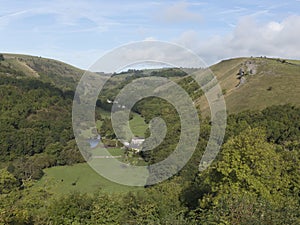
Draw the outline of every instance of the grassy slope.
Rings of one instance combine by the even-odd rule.
[[[134,135],[139,137],[143,137],[145,136],[145,132],[148,127],[144,120],[139,114],[135,113],[133,113],[133,119],[129,121],[129,124],[132,131]]]
[[[279,62],[273,59],[257,58],[236,58],[238,59],[225,60],[211,67],[211,69],[218,79],[220,85],[223,90],[226,90],[225,101],[226,99],[226,106],[229,113],[235,113],[247,110],[260,110],[272,105],[277,105],[290,103],[295,105],[300,106],[300,65],[299,67],[300,61],[292,60],[287,60],[293,64]],[[240,68],[243,67],[246,61],[251,61],[252,64],[255,64],[257,69],[256,74],[246,76],[246,83],[238,88],[235,86],[240,82],[235,78]],[[204,115],[208,115],[208,105],[205,99],[201,98],[199,101]]]
[[[94,158],[88,163],[84,163],[76,164],[72,166],[59,166],[48,168],[44,170],[45,175],[37,182],[35,186],[44,188],[56,195],[68,193],[74,191],[78,191],[84,193],[93,193],[96,191],[101,190],[108,193],[123,193],[131,191],[137,191],[142,189],[142,187],[137,187],[127,186],[115,183],[103,177],[93,170],[90,166],[91,165],[99,171],[105,171],[114,177],[123,176],[118,169],[108,171],[107,168],[112,168],[113,163],[114,159],[102,158]],[[120,148],[108,148],[109,153],[113,156],[122,156],[116,159],[124,163],[124,151]],[[100,147],[96,147],[92,152],[93,156],[106,156],[105,150]],[[140,177],[138,173],[131,177],[133,182]],[[125,161],[125,165],[129,162]],[[76,181],[76,185],[72,184]]]
[[[26,63],[19,60],[11,57],[12,58],[8,58],[3,62],[0,64],[6,66],[11,67],[18,71],[22,71],[23,73],[29,77],[39,77],[39,74],[26,64]]]
[[[78,191],[84,193],[92,193],[100,189],[105,192],[110,193],[119,192],[117,193],[139,190],[142,188],[131,187],[118,184],[108,180],[101,176],[96,172],[86,163],[82,163],[71,166],[59,166],[47,169],[44,170],[45,174],[41,180],[36,184],[39,187],[43,187],[51,192],[55,194],[63,194],[74,191]],[[71,184],[76,181],[76,186]],[[101,160],[106,160],[105,158]]]
[[[42,81],[49,82],[54,84],[58,87],[64,89],[74,89],[76,84],[84,73],[84,71],[82,70],[67,64],[56,60],[39,57],[17,54],[8,54],[4,54],[5,61],[0,64],[4,63],[4,65],[8,65],[13,69],[17,71],[22,71],[26,76],[31,77],[36,77],[42,80]]]

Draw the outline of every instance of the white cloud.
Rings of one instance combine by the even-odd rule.
[[[239,7],[235,7],[232,9],[227,9],[220,12],[218,13],[221,15],[229,14],[240,13],[245,12],[248,10],[245,8]]]
[[[154,41],[158,40],[154,37],[153,37],[149,36],[151,37],[147,37],[143,40],[146,41]]]
[[[224,58],[243,56],[259,56],[261,55],[286,58],[300,58],[300,40],[299,36],[300,24],[300,16],[295,15],[286,18],[280,22],[272,21],[262,24],[257,23],[252,17],[246,17],[240,20],[233,32],[224,36],[214,36],[206,40],[200,38],[197,32],[193,31],[188,31],[182,34],[179,38],[174,41],[189,48],[196,52],[209,64],[214,63]]]
[[[186,49],[174,44],[166,42],[156,41],[142,41],[140,42],[133,42],[119,47],[111,51],[106,54],[90,68],[91,71],[112,72],[123,70],[123,68],[126,68],[130,65],[146,64],[150,62],[155,62],[155,64],[175,66],[176,67],[185,67],[192,68],[205,67],[205,65],[197,56]]]
[[[75,2],[68,0],[61,1],[57,0],[46,2],[30,2],[27,4],[19,7],[20,11],[16,6],[16,11],[11,13],[6,13],[4,16],[0,17],[0,26],[3,30],[6,27],[15,25],[17,21],[26,18],[44,16],[49,18],[51,16],[56,20],[51,26],[51,28],[73,26],[77,25],[78,21],[83,18],[88,20],[94,23],[95,27],[105,27],[110,25],[114,22],[102,15],[97,8],[93,8],[91,5],[86,2],[82,1],[77,1]],[[14,5],[12,4],[6,8],[9,8],[3,11],[9,12]],[[45,27],[45,30],[49,30],[49,27]],[[34,22],[31,23],[34,24]]]
[[[28,14],[29,10],[22,10],[20,11],[19,11],[8,13],[2,16],[0,16],[0,30],[2,27],[2,30],[5,26],[9,25],[10,22],[16,20],[25,15]]]
[[[193,30],[188,30],[181,34],[181,35],[178,40],[175,40],[175,42],[179,42],[178,43],[187,47],[190,48],[193,46],[193,42],[194,44],[198,44],[199,42],[199,37],[197,32]]]
[[[162,11],[160,13],[158,16],[158,19],[163,22],[169,23],[188,22],[198,22],[202,20],[202,16],[200,14],[196,13],[193,12],[188,9],[189,4],[185,2],[178,2],[166,8]]]

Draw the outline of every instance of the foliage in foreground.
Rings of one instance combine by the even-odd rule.
[[[139,193],[117,194],[105,194],[100,192],[92,195],[73,193],[59,197],[53,196],[45,190],[38,188],[30,188],[30,183],[25,183],[24,190],[16,190],[18,186],[14,177],[5,170],[1,170],[1,189],[10,184],[10,188],[1,194],[0,208],[2,213],[0,222],[4,224],[299,224],[300,212],[299,196],[300,192],[300,181],[299,166],[300,160],[298,148],[291,150],[267,141],[265,130],[257,128],[247,128],[238,135],[230,137],[223,147],[219,158],[208,170],[198,175],[194,182],[189,182],[179,176],[175,177],[168,181],[145,189]]]

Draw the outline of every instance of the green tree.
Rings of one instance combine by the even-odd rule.
[[[10,173],[5,169],[1,169],[0,172],[0,194],[6,194],[13,191],[17,189],[20,184],[18,180]]]
[[[121,224],[154,224],[160,224],[159,214],[158,207],[158,203],[153,201],[147,196],[145,192],[140,192],[136,194],[131,193],[127,194],[123,199],[123,206],[125,210],[123,212],[120,221]]]
[[[93,224],[119,224],[120,218],[123,211],[125,210],[122,204],[122,196],[120,195],[109,195],[101,193],[94,195],[93,209],[92,212],[92,216],[91,220]]]
[[[50,224],[58,224],[56,225],[63,224],[90,224],[91,213],[93,208],[93,202],[92,197],[85,194],[81,194],[77,192],[74,192],[62,197],[58,198],[51,202],[51,204],[47,210],[49,215],[47,215],[48,219],[47,223]]]
[[[109,118],[105,118],[103,121],[100,132],[100,134],[103,138],[104,137],[111,139],[115,138],[116,136],[113,129],[111,121]]]
[[[277,151],[276,146],[266,141],[266,134],[264,130],[256,128],[248,128],[239,135],[231,138],[224,145],[221,152],[220,159],[207,170],[200,175],[198,182],[200,195],[198,213],[201,219],[209,219],[219,223],[226,221],[231,223],[240,224],[249,224],[249,220],[257,219],[260,224],[270,220],[272,224],[285,221],[286,214],[283,215],[282,205],[289,203],[292,207],[294,211],[289,211],[295,213],[296,209],[299,205],[298,201],[290,191],[293,179],[289,178],[289,174],[286,170],[287,163],[284,161],[281,153]],[[260,217],[268,213],[282,212],[277,218],[268,217],[268,220]]]

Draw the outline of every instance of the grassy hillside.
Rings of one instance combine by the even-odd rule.
[[[300,91],[299,83],[300,79],[300,61],[296,60],[281,60],[266,58],[254,58],[240,58],[224,60],[217,64],[212,66],[211,69],[218,79],[221,86],[225,94],[227,109],[229,113],[235,113],[250,109],[262,109],[272,105],[277,105],[289,103],[297,105],[300,105],[300,98],[298,98]],[[84,71],[62,62],[56,60],[39,57],[17,54],[3,54],[4,60],[0,61],[0,74],[8,76],[36,78],[45,82],[51,83],[63,90],[74,89]],[[152,75],[167,76],[172,79],[176,78],[181,80],[184,75],[171,69],[167,69],[160,72],[155,70],[135,71],[124,72],[113,77],[111,81],[105,87],[102,94],[109,98],[114,96],[128,83],[135,78]],[[208,105],[205,98],[203,97],[195,101],[200,105],[205,115],[209,113]],[[238,87],[239,81],[236,76],[241,68],[246,72],[244,84]],[[252,75],[248,72],[252,69]],[[107,100],[103,98],[103,103]]]
[[[0,62],[0,74],[22,77],[22,76],[39,78],[42,81],[51,83],[58,87],[62,89],[74,89],[76,84],[84,72],[83,70],[77,68],[62,62],[56,60],[39,57],[17,54],[3,54],[4,60]]]
[[[235,113],[247,110],[260,110],[273,105],[293,104],[299,106],[300,104],[300,61],[294,60],[282,60],[266,58],[239,58],[235,59],[225,60],[215,65],[211,66],[211,69],[217,78],[225,96],[227,109],[229,113]],[[207,100],[203,97],[197,101],[205,115],[209,114]],[[244,79],[245,79],[244,83],[239,86],[238,72],[241,68],[245,72]]]

